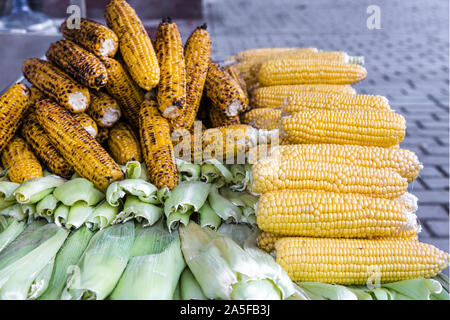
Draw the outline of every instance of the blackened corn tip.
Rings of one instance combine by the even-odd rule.
[[[207,23],[203,23],[203,24],[197,27],[196,29],[202,29],[206,30],[207,28]]]

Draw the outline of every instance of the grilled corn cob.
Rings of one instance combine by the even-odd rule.
[[[72,167],[61,155],[51,143],[46,133],[42,128],[37,121],[35,113],[33,112],[27,116],[21,128],[20,134],[30,146],[32,150],[35,154],[49,170],[51,172],[64,178],[70,178],[74,172]]]
[[[0,98],[0,153],[5,148],[14,135],[19,125],[22,118],[30,104],[30,91],[27,86],[22,83],[17,83],[9,88]]]
[[[105,18],[108,26],[115,32],[119,39],[119,47],[121,55],[129,71],[131,76],[138,85],[145,90],[149,90],[156,86],[160,80],[160,70],[155,52],[150,39],[144,26],[133,8],[124,0],[111,0],[107,5],[105,11]]]
[[[186,102],[180,112],[180,116],[170,120],[171,129],[176,130],[182,128],[190,130],[195,120],[199,108],[205,82],[207,73],[211,47],[210,36],[206,29],[206,23],[204,25],[197,27],[187,40],[184,50],[184,55],[186,74]]]
[[[311,281],[347,285],[366,284],[371,281],[378,280],[382,283],[418,278],[429,278],[436,275],[448,266],[449,255],[433,246],[408,238],[399,239],[395,238],[383,239],[340,239],[295,237],[281,238],[276,243],[276,260],[287,272],[293,281]]]
[[[102,144],[106,143],[109,137],[109,129],[104,127],[100,127],[97,135],[96,140],[101,144]]]
[[[80,28],[68,28],[65,20],[61,26],[61,32],[65,39],[73,41],[99,57],[113,57],[117,52],[119,45],[118,37],[111,29],[97,22],[83,18],[80,18]]]
[[[140,88],[135,83],[123,66],[117,60],[110,58],[104,58],[103,61],[108,71],[108,82],[106,86],[106,89],[111,96],[119,103],[123,115],[134,128],[138,128],[139,122],[138,117],[140,106],[144,98],[144,94]]]
[[[275,244],[278,239],[282,238],[282,236],[273,233],[267,232],[263,232],[258,236],[257,240],[257,244],[259,248],[267,252],[267,253],[271,253],[273,252],[275,248]]]
[[[34,86],[31,86],[30,89],[30,105],[34,105],[37,101],[41,99],[45,99],[46,97],[44,93]]]
[[[46,57],[63,71],[84,86],[97,89],[106,85],[108,76],[107,71],[105,67],[98,57],[69,40],[61,40],[51,44],[46,53]]]
[[[138,139],[129,125],[123,122],[118,122],[111,128],[109,132],[108,145],[109,150],[113,158],[118,164],[123,165],[130,161],[142,161],[141,156],[141,150],[139,142],[139,139]]]
[[[375,168],[356,165],[348,165],[323,162],[308,162],[295,159],[288,159],[266,158],[259,161],[252,166],[252,171],[253,183],[252,190],[256,193],[262,193],[270,191],[286,189],[311,190],[320,190],[333,192],[350,193],[357,193],[364,194],[376,197],[381,197],[393,199],[402,196],[406,191],[408,183],[406,179],[402,177],[396,172],[387,168]]]
[[[88,89],[78,84],[71,78],[56,67],[47,61],[35,58],[30,58],[25,61],[22,70],[25,78],[45,94],[49,97],[54,99],[62,106],[66,108],[73,113],[79,113],[86,110],[90,102],[90,98]]]
[[[80,113],[78,114],[73,114],[72,117],[95,139],[98,133],[98,128],[95,121],[87,114],[85,113]]]
[[[257,223],[259,228],[264,231],[286,236],[301,236],[339,238],[354,238],[408,236],[418,233],[420,229],[414,212],[417,208],[417,199],[412,195],[408,194],[398,199],[393,199],[376,198],[361,194],[348,194],[318,191],[288,190],[281,190],[265,193],[259,198],[257,214]]]
[[[246,98],[246,103],[248,106],[249,102],[247,85],[240,73],[235,66],[229,66],[225,68],[225,71],[229,73],[232,78],[237,82],[243,91]]]
[[[74,169],[79,175],[93,182],[95,187],[104,192],[110,183],[123,178],[123,173],[119,165],[115,162],[92,136],[63,108],[49,99],[37,101],[36,108],[36,113],[38,122],[45,131],[49,139],[58,151]]]
[[[11,182],[20,183],[33,178],[43,176],[42,168],[39,162],[27,143],[22,138],[15,136],[2,151],[1,160],[4,168],[9,168],[8,173],[8,177]]]
[[[290,59],[269,60],[262,64],[258,74],[258,82],[264,86],[281,85],[312,84],[351,84],[362,80],[366,77],[367,71],[360,65],[332,62],[324,60]]]
[[[358,111],[352,110],[306,110],[282,118],[280,124],[283,133],[286,134],[293,143],[321,143],[352,144],[387,147],[398,144],[404,139],[406,126],[404,118],[399,114],[392,112],[384,112],[368,110],[362,110]]]
[[[86,112],[96,123],[100,127],[111,127],[118,121],[121,116],[121,110],[116,100],[106,93],[102,91],[96,91],[92,90],[90,93],[91,98],[91,102]]]
[[[268,129],[270,130],[279,128],[279,122],[281,118],[282,111],[283,110],[279,109],[256,108],[251,110],[247,112],[243,115],[243,122],[252,126],[256,128],[264,129]]]
[[[142,104],[139,115],[139,123],[141,148],[151,182],[159,188],[167,187],[172,190],[178,183],[178,175],[173,148],[170,135],[170,128],[166,119],[160,115],[156,101],[152,100],[145,100]]]
[[[223,111],[216,108],[216,107],[212,106],[209,110],[209,117],[213,128],[217,127],[233,125],[240,124],[240,121],[239,116],[230,117],[226,115]]]

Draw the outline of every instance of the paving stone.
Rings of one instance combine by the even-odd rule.
[[[431,190],[440,189],[444,189],[448,190],[449,186],[449,179],[447,178],[439,178],[425,177],[421,177],[417,180],[427,189],[433,189]]]
[[[449,224],[448,219],[437,220],[433,220],[429,219],[424,221],[424,224],[426,224],[433,235],[442,238],[447,238],[448,240],[449,234],[449,229],[450,225]]]
[[[420,176],[425,178],[428,177],[442,177],[444,176],[442,172],[438,170],[435,166],[432,166],[424,164],[424,168],[421,170],[420,175]],[[420,160],[420,157],[419,158]]]
[[[419,190],[413,193],[418,197],[419,201],[419,205],[424,204],[448,204],[449,200],[449,193],[448,191],[440,190]]]
[[[431,218],[444,219],[444,220],[449,218],[448,210],[446,210],[444,206],[436,204],[420,204],[416,213],[420,221],[426,221],[426,220]]]

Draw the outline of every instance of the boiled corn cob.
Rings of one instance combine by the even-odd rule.
[[[39,162],[29,146],[22,138],[15,136],[2,151],[1,160],[4,168],[8,169],[8,177],[11,182],[20,183],[30,179],[43,176],[42,168]]]
[[[61,40],[51,44],[46,53],[46,57],[63,71],[84,86],[98,89],[106,85],[108,78],[108,74],[104,64],[100,61],[98,57],[69,40]]]
[[[99,57],[113,57],[117,52],[119,45],[118,37],[111,29],[97,22],[83,18],[80,18],[80,28],[68,28],[66,20],[61,24],[61,32],[65,39],[73,41]]]
[[[10,87],[0,98],[0,153],[5,148],[14,135],[20,124],[22,118],[30,104],[30,91],[27,86],[22,83],[17,83]]]
[[[336,85],[318,84],[316,85],[286,85],[262,87],[255,89],[252,95],[251,104],[256,107],[263,108],[273,108],[281,106],[289,96],[300,93],[307,92],[327,93],[346,94],[356,94],[355,90],[349,85]]]
[[[71,115],[93,138],[97,138],[96,137],[98,133],[98,128],[96,123],[88,114],[84,113],[80,113],[76,114]]]
[[[100,145],[66,110],[50,100],[46,99],[37,102],[36,107],[36,113],[38,121],[41,126],[46,132],[49,139],[58,151],[74,169],[79,175],[93,182],[95,187],[103,191],[105,191],[109,184],[115,181],[123,178],[123,173],[120,167],[108,154]]]
[[[158,27],[156,37],[156,50],[161,72],[160,80],[158,85],[157,98],[159,110],[164,117],[171,119],[180,116],[186,102],[186,74],[183,49],[181,37],[176,24],[169,18],[164,18]]]
[[[271,253],[273,252],[275,248],[275,244],[278,239],[282,238],[282,236],[273,233],[267,232],[263,232],[258,236],[257,240],[257,244],[259,248],[267,252],[267,253]]]
[[[90,104],[86,112],[96,123],[100,127],[111,127],[118,121],[121,116],[121,110],[116,100],[106,93],[102,91],[97,91],[91,90],[90,92],[91,100]]]
[[[155,52],[146,30],[133,8],[124,0],[111,0],[107,5],[105,11],[105,18],[108,26],[115,32],[119,39],[119,47],[121,55],[129,71],[131,76],[138,85],[145,90],[149,90],[156,86],[160,80],[160,70]]]
[[[391,199],[377,198],[361,194],[348,194],[318,191],[288,190],[281,190],[264,193],[259,199],[257,213],[257,223],[259,228],[264,231],[286,236],[300,236],[338,238],[354,238],[406,236],[416,234],[421,230],[414,213],[417,208],[417,199],[413,195],[407,194],[397,199]]]
[[[402,177],[396,172],[387,168],[377,168],[355,165],[347,165],[322,162],[308,162],[295,159],[288,159],[266,158],[259,161],[252,166],[252,173],[253,181],[252,190],[256,193],[262,193],[270,191],[287,189],[310,190],[320,190],[340,193],[357,193],[369,195],[375,197],[380,197],[393,199],[402,196],[406,191],[408,183],[406,179]]]
[[[178,174],[170,134],[170,128],[166,119],[160,115],[156,101],[152,100],[144,100],[141,107],[139,115],[140,141],[143,155],[147,168],[148,174],[152,183],[159,188],[167,187],[172,190],[178,183]]]
[[[406,127],[405,119],[399,114],[392,112],[384,112],[369,110],[305,110],[282,118],[280,124],[283,134],[286,134],[293,143],[320,143],[351,144],[387,147],[398,144],[404,139]]]
[[[45,99],[46,97],[44,93],[34,86],[31,86],[30,89],[30,104],[33,105],[34,105],[34,103],[41,99]]]
[[[73,168],[62,156],[51,143],[46,133],[42,128],[37,121],[35,112],[33,112],[27,116],[21,128],[20,134],[26,141],[28,143],[35,154],[49,170],[51,172],[64,178],[69,178],[74,174]]]
[[[96,137],[96,140],[101,144],[102,144],[106,143],[109,137],[109,129],[104,127],[100,127],[98,133]]]
[[[123,115],[133,127],[137,129],[139,124],[138,117],[140,106],[144,98],[144,94],[140,88],[135,83],[123,66],[117,60],[110,58],[104,58],[103,61],[108,71],[108,82],[106,86],[106,89],[111,96],[119,103]]]
[[[118,164],[123,165],[130,161],[142,161],[140,144],[138,139],[131,128],[127,123],[122,122],[118,122],[110,129],[109,133],[108,144],[108,148],[113,158]]]
[[[268,129],[270,130],[279,128],[279,124],[281,117],[282,111],[283,110],[279,109],[256,108],[251,110],[242,115],[243,122],[252,126],[256,128],[264,129]]]
[[[258,74],[258,82],[264,86],[283,85],[310,84],[351,84],[363,80],[367,73],[366,69],[359,65],[333,62],[322,60],[292,59],[281,59],[279,60],[272,60],[262,63],[261,67]]]
[[[232,125],[240,124],[240,121],[239,116],[230,117],[225,114],[222,110],[216,108],[216,107],[212,106],[209,111],[209,117],[213,128],[218,127]]]
[[[204,25],[197,27],[187,40],[184,50],[184,56],[186,72],[186,102],[180,112],[180,116],[170,120],[171,129],[176,130],[182,128],[189,130],[193,124],[199,108],[205,82],[207,73],[211,47],[210,36],[206,29],[206,23]]]
[[[71,78],[49,62],[35,58],[30,58],[25,61],[22,70],[25,78],[45,94],[49,97],[54,99],[62,106],[66,108],[73,113],[79,113],[86,110],[90,102],[90,98],[88,89],[78,84]]]
[[[399,239],[395,238],[383,239],[335,239],[325,238],[289,237],[280,239],[276,243],[276,260],[287,272],[293,281],[311,281],[347,285],[366,284],[372,280],[374,282],[378,280],[382,283],[399,281],[409,279],[433,277],[448,266],[449,255],[429,244],[422,243],[414,239]]]

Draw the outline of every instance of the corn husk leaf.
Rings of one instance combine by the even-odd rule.
[[[19,221],[11,217],[7,218],[0,216],[0,220],[1,219],[5,221],[2,221],[2,230],[0,233],[0,252],[5,248],[25,230],[26,224],[25,222],[21,221]]]
[[[60,203],[57,207],[54,212],[54,220],[55,224],[61,227],[65,225],[66,224],[69,213],[70,207]]]
[[[167,217],[166,224],[168,228],[169,231],[176,230],[178,229],[180,225],[184,225],[185,226],[189,223],[190,219],[190,217],[194,212],[193,208],[192,210],[191,208],[188,212],[182,213],[178,211],[171,214]]]
[[[165,186],[157,191],[157,199],[158,199],[160,203],[165,203],[165,202],[169,197],[171,190]]]
[[[153,204],[144,202],[137,197],[129,194],[126,198],[123,208],[123,210],[118,213],[115,218],[112,222],[113,224],[126,222],[132,219],[136,219],[136,221],[143,223],[143,227],[147,227],[152,225],[160,219],[163,214],[163,209]]]
[[[185,267],[185,263],[181,252],[179,236],[177,232],[169,233],[165,228],[162,222],[148,228],[141,227],[136,230],[136,238],[133,247],[131,257],[125,270],[116,287],[110,297],[110,299],[121,300],[125,299],[142,300],[165,300],[172,299],[181,273]]]
[[[187,266],[181,275],[179,284],[180,288],[180,299],[185,300],[205,300],[208,298],[204,294],[198,282],[188,267]]]
[[[55,190],[55,188],[64,184],[67,181],[59,176],[53,175],[43,177],[39,177],[28,180],[21,184],[14,192],[15,197],[17,202],[24,204],[31,204],[36,203]]]
[[[70,299],[75,300],[85,299],[94,300],[100,300],[104,299],[112,292],[125,268],[130,257],[135,234],[133,221],[129,223],[113,225],[99,231],[92,237],[88,246],[84,252],[77,265],[70,266],[68,270],[71,274],[63,291],[61,298],[66,300]]]
[[[7,217],[12,217],[17,220],[20,221],[24,220],[29,216],[24,211],[22,205],[18,203],[16,203],[8,207],[4,208],[0,210],[0,215]]]
[[[181,159],[176,158],[176,163],[179,176],[179,181],[196,181],[200,180],[201,170],[201,166],[198,164],[188,162]]]
[[[174,293],[171,300],[181,300],[180,283],[179,281],[174,291]]]
[[[36,212],[39,216],[46,217],[53,217],[54,212],[58,204],[58,200],[52,195],[54,194],[49,194],[41,200],[36,204]]]
[[[141,170],[142,172],[141,164],[137,161],[128,161],[125,166],[121,166],[122,170],[124,173],[127,179],[139,179],[141,176]]]
[[[222,220],[210,206],[208,200],[207,200],[199,210],[199,225],[202,227],[209,227],[213,229],[213,230],[217,230],[220,225]]]
[[[93,206],[103,200],[105,196],[102,192],[95,188],[92,182],[86,179],[82,178],[77,178],[70,180],[55,189],[53,193],[56,199],[60,201],[64,204],[68,206],[72,206],[78,202],[83,202],[89,206]]]
[[[217,231],[219,233],[231,239],[239,245],[244,246],[245,241],[251,236],[254,231],[254,230],[247,225],[245,224],[235,224],[223,223]]]
[[[439,294],[443,290],[442,286],[437,280],[431,279],[417,278],[419,279],[414,279],[401,281],[390,283],[382,284],[381,286],[389,290],[392,294],[394,300],[430,300],[432,294]]]
[[[233,177],[232,173],[226,166],[216,159],[212,158],[213,159],[208,159],[204,161],[204,162],[201,166],[201,176],[200,180],[209,183],[214,183],[218,187],[224,186],[232,181]]]
[[[230,172],[231,172],[233,176],[232,181],[230,185],[230,189],[234,191],[244,191],[247,187],[250,181],[251,173],[251,166],[247,164],[241,165],[243,164],[233,164],[230,168]]]
[[[308,296],[313,300],[357,300],[358,298],[354,293],[344,286],[315,282],[298,282],[297,284],[301,289],[305,291]]]
[[[115,206],[119,206],[127,194],[137,196],[139,200],[147,203],[155,204],[159,204],[159,200],[157,196],[157,188],[152,184],[144,180],[140,179],[127,179],[123,180],[114,182],[108,186],[106,194],[106,199],[110,205]]]
[[[120,210],[120,207],[111,206],[108,202],[104,200],[93,209],[91,214],[88,218],[85,224],[89,229],[94,230],[100,230],[112,224],[118,214]]]
[[[91,215],[94,209],[94,207],[89,205],[82,201],[78,201],[74,205],[70,207],[68,214],[67,219],[65,223],[65,227],[69,229],[73,228],[77,229],[87,222],[88,219]]]
[[[231,202],[231,201],[219,194],[217,187],[212,186],[208,198],[209,203],[211,207],[222,220],[229,222],[237,222],[241,221],[242,217],[242,210],[237,206]]]
[[[20,185],[20,184],[8,181],[0,181],[0,210],[8,207],[16,202],[15,195],[14,197],[14,192]]]

